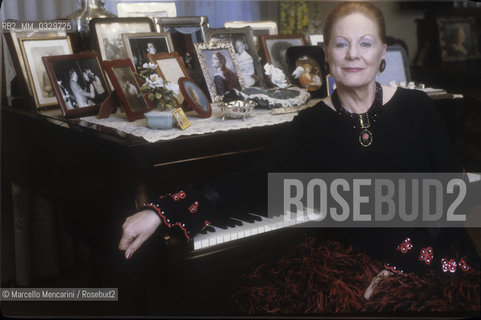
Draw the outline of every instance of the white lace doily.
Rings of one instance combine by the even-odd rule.
[[[270,114],[269,110],[254,110],[253,116],[245,119],[226,119],[222,122],[222,115],[219,107],[213,105],[212,117],[206,119],[198,117],[194,111],[187,112],[186,114],[191,124],[189,128],[182,130],[178,127],[167,130],[156,130],[146,127],[146,119],[140,119],[133,122],[128,122],[125,114],[112,114],[109,118],[99,119],[95,116],[84,117],[80,119],[82,125],[93,127],[101,126],[115,129],[120,136],[124,136],[128,134],[142,138],[149,142],[156,142],[162,140],[168,140],[183,136],[234,130],[273,125],[291,121],[297,113],[278,114],[274,115]],[[313,105],[313,102],[308,105]]]

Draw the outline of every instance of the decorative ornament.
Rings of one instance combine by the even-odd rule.
[[[423,248],[420,250],[419,261],[423,261],[428,265],[430,265],[434,258],[433,254],[433,250],[432,247],[426,247],[428,248]]]
[[[286,88],[288,85],[285,74],[284,73],[281,69],[274,67],[274,65],[267,63],[264,66],[265,73],[270,79],[273,84],[278,87],[282,89],[282,88]]]
[[[409,252],[408,251],[412,249],[413,247],[412,243],[410,242],[411,240],[410,238],[406,238],[401,244],[397,246],[396,250],[401,251],[401,253],[405,254]]]
[[[345,108],[343,108],[340,101],[336,90],[335,89],[331,97],[334,106],[339,115],[349,119],[353,123],[353,128],[359,128],[361,129],[358,137],[360,145],[364,147],[367,147],[371,145],[373,141],[373,134],[370,130],[371,125],[376,121],[377,116],[377,112],[382,106],[382,99],[383,95],[382,88],[380,84],[376,82],[376,88],[374,101],[368,111],[362,114],[356,114],[348,112]],[[360,121],[358,126],[357,121]]]

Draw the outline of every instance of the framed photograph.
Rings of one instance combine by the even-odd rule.
[[[182,130],[184,130],[189,127],[190,127],[190,123],[182,108],[176,108],[172,113],[177,123]]]
[[[160,28],[157,23],[159,18],[166,17],[177,17],[177,12],[175,2],[129,2],[122,2],[117,4],[117,13],[119,17],[147,17],[151,18],[156,26],[157,31],[160,32]]]
[[[166,32],[170,32],[171,35],[179,33],[182,34],[189,34],[191,37],[193,43],[201,42],[205,42],[205,30],[209,27],[208,20],[207,16],[193,16],[189,17],[171,17],[159,18],[157,22],[160,27],[161,31]]]
[[[148,33],[156,31],[154,25],[151,19],[147,17],[126,17],[122,18],[93,18],[89,23],[90,31],[90,37],[93,43],[93,47],[97,50],[102,60],[109,60],[124,59],[128,57],[127,52],[122,37],[122,33]]]
[[[224,25],[225,28],[242,28],[248,26],[252,28],[253,34],[253,40],[256,47],[259,51],[260,46],[259,41],[259,37],[262,35],[278,35],[278,27],[276,21],[233,21],[231,22],[225,22]]]
[[[101,103],[103,103],[110,93],[106,80],[99,61],[98,55],[94,52],[43,57],[43,60],[60,106],[63,116],[69,118],[98,113],[99,108]]]
[[[18,32],[14,31],[4,32],[5,39],[9,50],[13,65],[19,81],[19,86],[22,88],[27,88],[31,95],[34,95],[29,81],[27,67],[24,61],[20,43],[19,39],[24,38],[52,38],[65,37],[67,33],[63,32],[46,32],[35,29],[27,32]]]
[[[437,17],[436,19],[438,30],[441,55],[441,59],[443,62],[456,61],[463,61],[481,58],[481,51],[479,47],[478,38],[476,27],[476,21],[475,17]]]
[[[410,76],[409,65],[406,52],[403,47],[397,46],[388,46],[386,52],[386,67],[384,71],[376,76],[376,81],[384,85],[389,85],[392,80],[399,82],[404,82],[408,83],[410,80]]]
[[[262,35],[260,39],[261,44],[265,61],[265,62],[273,64],[276,67],[280,69],[288,76],[288,67],[286,59],[286,51],[288,47],[295,46],[305,46],[305,41],[304,37],[301,33],[296,35]]]
[[[326,75],[324,64],[325,58],[324,52],[322,48],[318,46],[290,46],[286,52],[286,57],[290,75],[293,81],[292,82],[298,86],[307,90],[313,98],[322,98],[326,96],[326,84],[324,80]]]
[[[150,61],[146,54],[155,54],[163,52],[170,52],[174,51],[172,41],[169,33],[123,33],[122,37],[128,56],[132,61],[136,69],[136,70],[145,63]]]
[[[134,72],[134,67],[132,61],[129,59],[122,59],[124,60],[106,61],[103,62],[104,67],[114,87],[117,94],[120,99],[126,113],[129,121],[133,121],[144,117],[143,114],[152,109],[150,102],[141,91],[142,84],[136,76]]]
[[[254,43],[252,29],[249,27],[245,27],[241,28],[231,28],[207,29],[206,34],[206,42],[212,42],[227,41],[231,42],[235,50],[235,53],[246,87],[258,86],[259,87],[266,87],[263,69],[260,63],[256,47]]]
[[[236,89],[241,90],[245,88],[245,85],[235,53],[234,49],[231,42],[216,42],[214,43],[196,43],[195,46],[199,62],[201,66],[206,84],[213,102],[221,101],[224,95],[229,91]]]
[[[55,95],[53,86],[48,76],[47,71],[41,57],[48,56],[69,54],[73,53],[69,37],[65,36],[66,37],[58,37],[54,38],[50,37],[44,38],[39,37],[23,38],[19,38],[23,60],[27,70],[27,76],[37,108],[47,106],[55,105],[59,104]]]
[[[181,91],[185,98],[188,105],[199,114],[199,116],[203,118],[207,118],[211,116],[212,112],[211,106],[207,97],[201,89],[200,87],[195,84],[192,80],[185,78],[180,78],[178,83]]]
[[[193,77],[202,76],[202,73],[196,59],[196,52],[194,47],[194,43],[205,41],[205,33],[209,25],[207,16],[191,16],[189,17],[178,17],[170,18],[172,17],[159,18],[156,20],[161,32],[170,32],[175,51],[177,51],[184,61],[186,67],[192,78]]]
[[[157,69],[158,72],[164,80],[177,84],[180,78],[184,77],[190,79],[190,77],[186,70],[182,61],[180,57],[177,52],[170,53],[148,54],[148,59],[159,67]],[[177,96],[177,100],[181,106],[184,101],[184,96],[180,91]]]

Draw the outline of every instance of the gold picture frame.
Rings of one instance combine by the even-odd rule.
[[[36,37],[49,38],[62,37],[67,36],[66,32],[62,31],[52,31],[48,32],[42,31],[38,29],[32,29],[34,30],[17,32],[12,30],[4,33],[5,38],[15,70],[22,83],[21,86],[25,85],[30,93],[33,94],[32,89],[28,80],[28,73],[27,68],[23,59],[21,47],[19,39],[22,38],[31,38]]]
[[[64,36],[62,37],[36,37],[20,38],[19,40],[22,53],[22,57],[27,71],[28,82],[31,88],[31,92],[37,108],[58,105],[58,101],[55,94],[53,86],[48,76],[47,70],[42,60],[42,57],[47,56],[52,56],[74,54],[69,36]]]

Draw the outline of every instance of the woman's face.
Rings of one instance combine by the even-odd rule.
[[[352,88],[361,87],[375,81],[376,75],[379,70],[380,61],[385,58],[386,49],[386,45],[381,41],[377,27],[374,21],[364,15],[357,13],[353,13],[338,20],[333,26],[332,31],[331,39],[326,52],[326,58],[329,64],[331,74],[334,78],[337,86],[343,86]]]
[[[212,65],[217,68],[218,67],[220,67],[220,62],[216,54],[213,54],[212,57]]]

